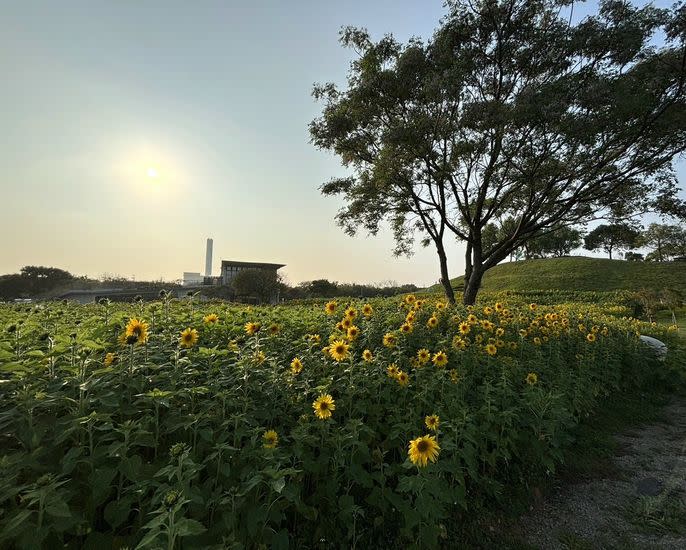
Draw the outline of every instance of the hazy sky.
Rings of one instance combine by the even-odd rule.
[[[0,163],[2,190],[0,273],[15,272],[25,264],[49,265],[92,276],[108,273],[134,277],[176,279],[185,271],[202,271],[206,237],[213,236],[215,275],[221,259],[265,261],[288,264],[282,271],[292,283],[317,278],[363,282],[395,281],[428,284],[438,280],[438,268],[433,249],[419,249],[411,259],[393,259],[391,235],[347,237],[332,219],[342,203],[318,193],[318,185],[343,171],[338,160],[310,146],[307,125],[322,109],[310,96],[313,82],[343,81],[352,55],[336,42],[341,25],[366,26],[375,38],[390,31],[403,41],[413,35],[428,37],[444,12],[441,0],[370,0],[118,1],[0,1],[0,122]],[[453,245],[449,262],[452,276],[464,268],[459,247]]]

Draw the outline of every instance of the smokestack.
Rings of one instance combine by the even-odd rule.
[[[207,241],[206,250],[205,273],[205,277],[210,277],[212,273],[212,266],[213,244],[213,239],[208,237]]]

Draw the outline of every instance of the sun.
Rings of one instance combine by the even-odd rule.
[[[157,169],[153,167],[148,167],[146,171],[147,177],[150,179],[156,179],[159,177],[159,173]]]

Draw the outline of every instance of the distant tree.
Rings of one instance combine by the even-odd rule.
[[[337,283],[329,281],[325,279],[318,279],[320,280],[315,280],[304,283],[302,285],[306,293],[310,297],[334,297],[337,293]]]
[[[648,254],[647,259],[659,262],[666,261],[673,257],[686,255],[686,227],[678,225],[674,225],[651,223],[649,227],[642,233],[639,245],[652,248],[651,253]]]
[[[558,257],[569,255],[573,249],[579,248],[582,244],[582,233],[578,230],[571,227],[563,226],[535,237],[525,243],[525,252],[527,258],[545,257],[549,256]]]
[[[598,13],[571,25],[565,0],[447,0],[449,12],[428,43],[415,38],[402,45],[389,34],[375,43],[364,29],[344,28],[340,41],[357,52],[344,90],[331,83],[315,86],[313,96],[325,103],[322,115],[311,123],[310,132],[314,145],[338,155],[351,174],[333,179],[321,187],[322,194],[343,196],[345,202],[336,219],[349,235],[364,230],[376,235],[383,220],[389,220],[396,241],[395,254],[410,254],[416,231],[424,245],[434,245],[439,261],[440,275],[448,301],[456,300],[450,284],[445,238],[450,237],[466,243],[464,304],[474,304],[484,273],[540,233],[560,224],[570,225],[614,214],[680,206],[671,160],[686,149],[686,85],[684,8],[662,9],[615,0],[601,0]],[[509,218],[515,221],[486,246],[484,235],[490,225]],[[653,36],[662,31],[664,44],[656,47]]]
[[[237,296],[250,297],[256,297],[261,303],[270,302],[275,299],[281,287],[281,283],[280,278],[276,271],[259,269],[248,269],[239,271],[231,281],[231,285]]]
[[[612,252],[615,250],[630,250],[636,248],[639,243],[640,232],[636,229],[627,224],[621,223],[599,225],[588,234],[584,239],[584,248],[591,250],[596,250],[601,249],[608,253],[610,259],[612,259]]]

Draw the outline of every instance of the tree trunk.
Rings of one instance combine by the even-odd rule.
[[[465,287],[463,295],[463,305],[474,305],[481,283],[484,272],[481,267],[471,266],[469,277],[465,273]]]
[[[444,249],[442,245],[438,246],[437,243],[437,252],[439,257],[441,277],[441,283],[444,289],[447,301],[453,306],[456,302],[454,292],[452,288],[449,276],[447,264],[447,257]]]

